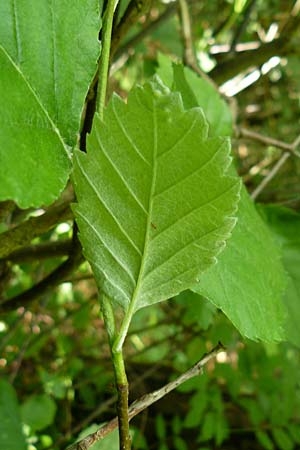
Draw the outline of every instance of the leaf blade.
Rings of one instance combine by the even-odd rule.
[[[84,102],[88,87],[95,73],[99,48],[97,35],[99,28],[99,9],[97,0],[89,0],[85,2],[56,2],[52,0],[17,2],[13,0],[0,3],[0,14],[2,18],[2,25],[0,31],[0,62],[1,66],[0,89],[1,100],[0,113],[1,124],[0,143],[1,178],[0,195],[1,200],[13,199],[23,208],[51,203],[65,187],[71,168],[69,149],[76,144]],[[73,14],[68,14],[71,7]],[[77,26],[80,20],[81,28]]]
[[[144,306],[166,299],[187,288],[205,268],[215,261],[215,257],[222,249],[235,223],[233,216],[239,196],[239,180],[223,174],[230,163],[228,140],[221,139],[208,139],[207,134],[207,125],[200,109],[184,110],[180,97],[169,93],[158,81],[141,88],[137,88],[130,94],[127,105],[115,96],[106,109],[103,122],[96,118],[88,143],[88,154],[76,152],[74,174],[74,179],[78,202],[73,208],[76,216],[85,255],[91,263],[103,293],[133,312]],[[98,233],[98,249],[92,242]],[[189,193],[188,202],[184,200],[185,193]],[[207,175],[213,173],[208,181]]]

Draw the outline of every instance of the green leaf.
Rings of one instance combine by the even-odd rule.
[[[269,450],[274,450],[274,445],[272,441],[267,433],[263,431],[257,431],[255,434],[258,441],[262,446],[264,449]]]
[[[22,420],[25,424],[29,426],[33,432],[42,430],[53,423],[56,412],[56,404],[52,398],[45,394],[41,395],[35,395],[28,399],[21,407],[21,412]]]
[[[280,450],[292,450],[294,449],[294,445],[292,440],[289,435],[284,429],[280,428],[274,428],[272,431],[273,438],[277,445]]]
[[[281,247],[283,264],[288,276],[288,284],[284,296],[284,302],[288,311],[288,317],[285,325],[288,340],[294,343],[295,345],[300,346],[300,335],[299,331],[300,313],[300,214],[285,208],[271,205],[265,206],[260,205],[260,212],[270,228],[273,232],[276,239]]]
[[[16,394],[12,386],[8,382],[4,380],[0,380],[0,434],[1,448],[8,450],[27,450],[26,442],[22,432],[22,428],[18,404]]]
[[[11,0],[0,2],[0,65],[1,69],[0,86],[0,119],[1,123],[0,138],[0,200],[13,199],[23,208],[51,203],[59,194],[66,184],[71,166],[69,149],[76,144],[84,102],[89,85],[94,75],[99,51],[98,37],[99,27],[99,11],[98,0],[77,1],[66,0],[62,2],[49,0],[18,2]]]
[[[126,104],[118,97],[114,95],[106,110],[103,123],[96,117],[87,144],[89,153],[76,152],[74,178],[78,203],[74,208],[85,256],[90,262],[102,293],[122,305],[131,314],[140,308],[172,297],[195,283],[201,273],[214,263],[235,223],[234,214],[239,195],[240,184],[237,178],[223,175],[230,163],[228,139],[222,138],[207,139],[208,126],[202,112],[198,107],[185,112],[180,94],[173,94],[157,80],[142,87],[135,88],[131,93]]]
[[[199,284],[195,285],[192,289],[208,298],[212,303],[223,311],[241,333],[248,338],[274,341],[285,339],[284,326],[286,312],[281,299],[285,284],[285,275],[280,258],[280,253],[268,229],[256,211],[253,203],[243,187],[238,214],[238,222],[225,250],[220,256],[217,264],[208,269],[202,277]]]
[[[180,64],[174,64],[170,58],[159,53],[158,58],[159,65],[157,73],[165,84],[174,91],[179,91],[183,97],[184,107],[189,108],[197,106],[201,106],[210,125],[209,134],[212,136],[230,136],[232,133],[232,119],[230,110],[225,102],[221,97],[219,93],[210,82],[200,77],[188,67],[184,67]]]
[[[285,335],[283,328],[286,311],[281,301],[281,296],[285,287],[286,278],[280,259],[280,253],[268,229],[260,218],[245,188],[242,191],[238,214],[238,222],[224,252],[220,256],[216,265],[210,267],[202,276],[199,284],[191,288],[196,292],[206,297],[224,312],[242,334],[250,338],[270,341],[283,339]],[[186,106],[192,106],[196,100],[198,105],[202,107],[204,112],[208,119],[212,135],[218,133],[231,134],[231,127],[230,111],[227,105],[210,83],[200,78],[189,69],[173,65],[173,90],[180,90]],[[160,67],[158,72],[170,85],[171,75],[171,63],[168,58],[159,56]],[[231,173],[235,173],[235,169],[231,167]]]
[[[215,436],[216,422],[216,414],[212,412],[208,412],[205,416],[201,430],[201,434],[199,436],[199,440],[200,442],[207,441],[211,439]]]
[[[160,414],[155,417],[155,424],[156,434],[160,441],[161,440],[165,440],[166,438],[167,433],[166,428],[166,422],[163,416],[163,415]]]

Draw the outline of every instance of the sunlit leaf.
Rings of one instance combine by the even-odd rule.
[[[53,2],[49,0],[18,2],[12,0],[0,2],[0,65],[1,69],[0,86],[0,180],[0,200],[13,199],[23,208],[51,203],[65,186],[71,168],[69,150],[76,144],[85,97],[90,83],[96,70],[96,63],[99,52],[98,35],[100,25],[98,0]]]
[[[178,94],[171,94],[167,88],[156,81],[131,91],[126,105],[119,97],[114,96],[106,110],[103,123],[97,116],[88,140],[88,153],[76,152],[74,179],[78,202],[74,207],[84,252],[92,266],[102,292],[132,312],[144,306],[167,299],[190,287],[208,267],[215,263],[216,257],[221,251],[235,223],[234,214],[238,200],[240,184],[238,179],[224,174],[230,162],[228,140],[224,138],[208,138],[208,126],[201,110],[197,107],[186,111]]]

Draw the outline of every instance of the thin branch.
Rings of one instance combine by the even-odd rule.
[[[293,7],[289,15],[287,21],[282,28],[279,38],[275,39],[271,42],[265,43],[256,49],[243,51],[236,54],[229,51],[228,56],[224,61],[216,66],[209,74],[217,83],[223,83],[251,67],[255,67],[260,66],[267,61],[273,56],[281,56],[298,50],[297,44],[291,42],[293,36],[299,28],[300,24],[299,16],[300,12],[298,8]]]
[[[242,137],[247,138],[260,142],[265,145],[275,147],[291,153],[297,157],[300,158],[300,153],[297,152],[296,149],[299,144],[298,144],[297,140],[294,142],[290,144],[284,142],[258,133],[252,131],[245,128],[239,128],[237,131],[238,137]]]
[[[53,241],[49,241],[38,244],[26,246],[19,249],[13,252],[7,256],[6,260],[16,263],[33,262],[37,260],[41,260],[51,258],[66,256],[70,253],[72,246],[72,239],[65,239],[63,240]]]
[[[268,174],[251,194],[251,198],[254,200],[258,197],[260,193],[264,190],[267,185],[275,176],[286,161],[290,156],[290,153],[285,152],[277,162],[272,169]]]
[[[96,102],[97,106],[97,110],[99,114],[101,119],[103,119],[103,114],[105,105],[107,90],[108,77],[109,73],[110,57],[111,41],[113,22],[115,9],[119,1],[120,0],[108,0],[108,1],[104,16],[104,22],[102,36],[102,49],[99,64],[99,79],[97,93],[97,98]]]
[[[117,58],[123,57],[123,55],[128,53],[135,48],[136,45],[146,37],[158,28],[173,15],[176,11],[176,3],[174,2],[169,4],[168,4],[166,8],[161,15],[160,15],[154,20],[147,22],[144,28],[130,39],[122,46],[116,51],[115,56]],[[117,64],[117,60],[114,64]]]
[[[129,408],[129,421],[131,419],[175,389],[180,385],[190,379],[203,373],[203,367],[221,351],[224,351],[224,347],[219,343],[212,351],[207,354],[189,370],[177,378],[156,391],[145,395],[133,402]],[[67,450],[87,450],[95,443],[103,438],[117,428],[119,419],[115,418],[90,435],[89,435],[78,442],[70,446]]]
[[[219,87],[217,86],[212,78],[200,69],[198,65],[194,50],[193,44],[193,40],[191,26],[191,20],[187,0],[179,0],[179,16],[181,24],[182,35],[184,51],[184,63],[189,67],[201,77],[210,83],[219,92]]]
[[[191,20],[189,12],[189,8],[186,0],[179,0],[179,12],[181,23],[181,27],[183,43],[184,51],[184,56],[183,60],[185,64],[191,67],[197,66],[197,62],[193,45],[193,41],[191,25]]]
[[[2,299],[0,304],[1,308],[1,312],[5,312],[13,310],[21,306],[28,306],[41,297],[53,291],[53,288],[68,279],[77,267],[82,263],[84,259],[82,255],[81,245],[80,244],[77,237],[77,233],[74,232],[72,248],[68,259],[60,265],[52,272],[41,281],[26,291],[10,299]]]
[[[51,206],[45,213],[40,216],[30,218],[19,225],[0,234],[0,258],[5,258],[14,251],[25,245],[29,244],[34,238],[43,234],[62,222],[72,219],[73,215],[69,205],[74,198],[73,193],[67,193],[64,199],[58,201]]]
[[[237,44],[247,25],[251,16],[251,14],[256,4],[256,0],[250,0],[250,1],[242,15],[243,15],[242,20],[237,29],[233,37],[230,47],[230,52],[234,52],[236,48],[236,44]]]
[[[267,145],[272,145],[281,149],[286,150],[281,157],[267,175],[252,193],[251,197],[254,201],[259,195],[276,175],[281,168],[288,159],[292,155],[300,156],[296,149],[300,144],[300,136],[297,137],[292,144],[287,144],[284,142],[278,141],[275,139],[252,132],[244,129],[244,133],[246,130],[247,137],[254,139],[263,143]]]
[[[131,0],[121,20],[117,26],[113,31],[112,39],[111,44],[111,60],[119,47],[122,40],[128,32],[141,16],[147,13],[150,9],[152,4],[152,0]]]

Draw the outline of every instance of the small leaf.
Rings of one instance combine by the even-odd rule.
[[[294,448],[293,441],[285,430],[281,428],[274,428],[272,431],[273,438],[277,445],[280,450],[293,450]]]
[[[94,75],[99,51],[98,37],[99,27],[99,11],[98,0],[53,2],[49,0],[28,0],[23,2],[9,1],[0,1],[1,26],[0,31],[0,65],[1,69],[0,86],[0,118],[1,122],[0,139],[0,200],[14,199],[21,208],[51,203],[59,194],[66,184],[71,166],[69,149],[76,144],[84,102],[89,85]]]
[[[212,136],[230,136],[232,133],[232,119],[230,110],[227,105],[213,85],[206,80],[200,77],[188,67],[184,67],[180,64],[173,64],[170,58],[159,53],[158,59],[159,65],[157,73],[165,84],[173,90],[181,93],[185,107],[189,107],[201,106],[210,125],[209,134]]]
[[[163,85],[156,81],[131,91],[126,105],[119,97],[114,96],[106,109],[103,122],[96,116],[88,143],[88,153],[76,152],[74,178],[78,202],[74,208],[85,256],[90,262],[102,293],[132,312],[150,304],[170,298],[193,285],[202,272],[215,262],[235,224],[234,214],[239,196],[239,179],[224,174],[230,162],[228,140],[223,138],[208,139],[206,121],[200,109],[184,110],[180,96],[169,92]]]
[[[155,417],[155,424],[156,434],[160,441],[161,439],[162,441],[166,439],[167,432],[166,429],[166,423],[164,417],[160,414]]]
[[[19,409],[16,394],[12,386],[8,382],[4,380],[0,380],[0,434],[1,448],[7,450],[26,450],[27,447],[25,439],[22,432],[22,427]]]
[[[272,441],[267,433],[263,431],[257,431],[255,434],[258,441],[262,446],[264,449],[269,450],[274,450],[274,445]]]
[[[202,424],[201,433],[199,439],[200,442],[207,441],[211,439],[215,436],[216,426],[216,414],[212,412],[208,412],[204,417],[203,426]]]
[[[56,404],[52,398],[45,394],[33,396],[26,401],[21,407],[21,412],[22,420],[25,424],[29,426],[33,432],[42,430],[53,423],[56,412]]]

